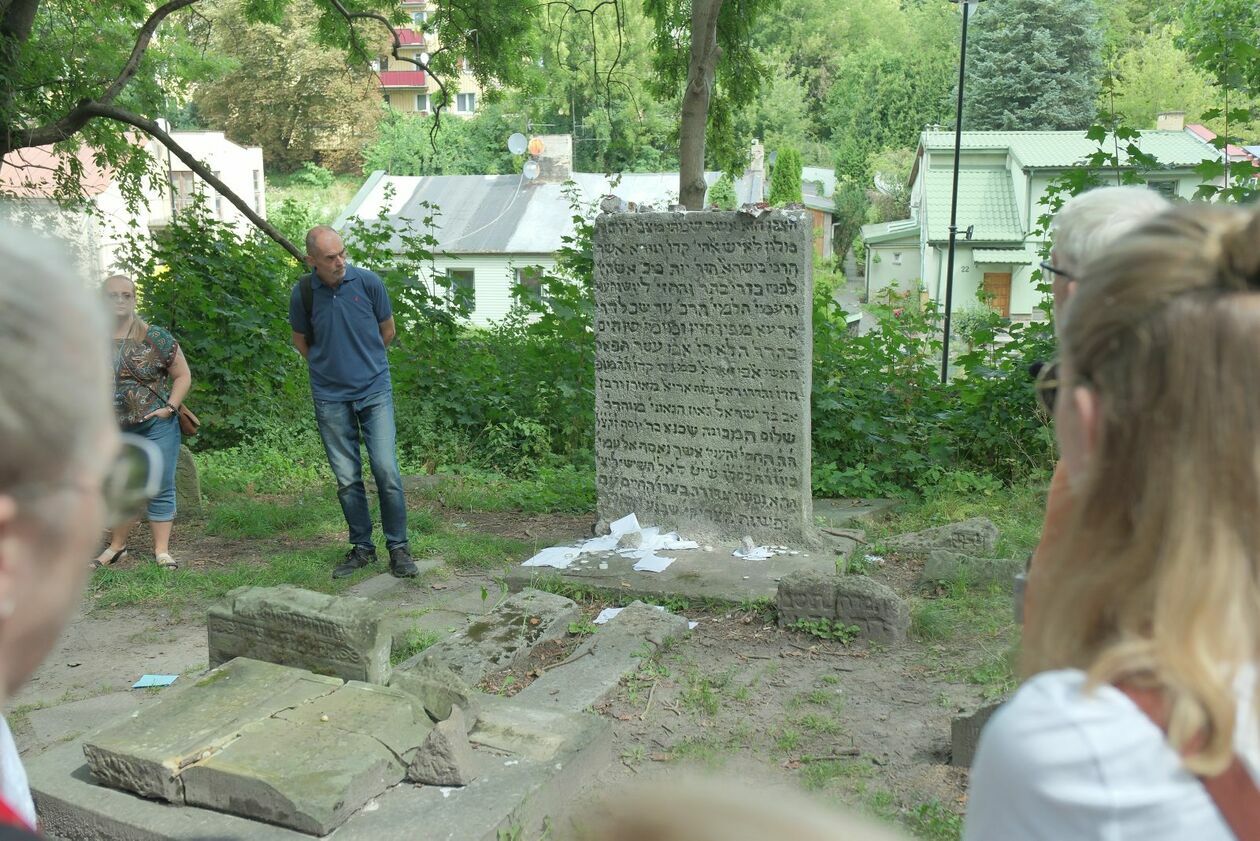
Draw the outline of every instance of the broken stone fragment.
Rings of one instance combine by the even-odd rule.
[[[979,517],[922,531],[894,536],[886,544],[890,550],[906,553],[926,555],[933,550],[944,549],[981,557],[990,556],[994,552],[999,536],[998,528],[987,518]]]
[[[392,675],[389,686],[404,691],[417,699],[431,719],[436,722],[444,721],[451,716],[453,709],[462,710],[466,722],[472,723],[477,720],[480,711],[475,692],[447,667],[432,657],[422,657],[407,671],[398,670]]]
[[[417,783],[439,786],[464,786],[475,780],[474,759],[468,737],[468,730],[462,713],[455,707],[447,719],[437,724],[414,755],[407,771],[407,779]]]
[[[756,548],[755,544],[751,536],[744,536],[741,541],[741,546],[744,552],[750,552]]]

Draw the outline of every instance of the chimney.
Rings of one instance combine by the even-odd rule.
[[[573,142],[571,134],[538,135],[531,138],[528,150],[540,166],[539,181],[547,183],[561,183],[570,180],[572,174]]]
[[[1182,111],[1169,111],[1159,113],[1157,117],[1157,130],[1164,131],[1174,131],[1179,132],[1185,130],[1185,120],[1186,112]]]

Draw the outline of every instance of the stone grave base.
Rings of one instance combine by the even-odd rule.
[[[609,723],[591,714],[538,709],[532,705],[491,696],[472,737],[475,780],[466,787],[446,789],[402,783],[382,793],[347,820],[335,833],[339,841],[496,841],[500,831],[521,827],[525,837],[537,837],[547,816],[558,816],[585,785],[613,759]],[[308,841],[312,836],[289,829],[204,809],[174,806],[99,785],[92,778],[84,758],[82,738],[43,753],[28,765],[28,774],[45,834],[68,841],[156,841],[168,839],[257,839],[261,841]]]
[[[718,545],[710,552],[702,549],[676,551],[661,550],[661,553],[678,559],[661,573],[634,571],[634,558],[591,556],[587,564],[574,563],[567,569],[515,566],[508,571],[506,581],[513,591],[538,586],[540,582],[559,581],[580,586],[588,590],[655,600],[676,596],[698,599],[709,599],[737,604],[750,600],[776,598],[779,579],[798,570],[836,571],[839,556],[835,548],[813,548],[796,555],[783,554],[759,561],[745,561],[730,555],[737,545]],[[848,548],[845,557],[856,543],[839,538],[831,538],[837,544],[844,543]],[[599,569],[600,562],[607,563],[607,569]]]

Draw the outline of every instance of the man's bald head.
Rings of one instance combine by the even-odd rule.
[[[306,237],[306,263],[312,268],[323,283],[332,287],[338,286],[344,278],[347,264],[346,253],[344,244],[338,232],[330,226],[321,225],[311,228]]]

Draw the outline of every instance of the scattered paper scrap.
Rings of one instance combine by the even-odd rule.
[[[164,687],[173,684],[177,679],[179,675],[163,675],[145,674],[131,687],[136,688]]]
[[[606,608],[601,611],[593,621],[595,625],[605,624],[610,620],[614,618],[625,609],[621,607],[614,607],[612,608]],[[666,607],[659,605],[650,605],[652,608],[663,612]]]
[[[670,566],[677,559],[670,557],[660,556],[649,550],[639,550],[639,559],[632,568],[636,571],[644,571],[657,573],[662,572]]]
[[[689,621],[688,626],[689,630],[694,630],[698,626],[699,622],[697,621]]]
[[[774,556],[777,553],[767,547],[759,546],[755,546],[751,548],[746,548],[742,547],[733,551],[732,555],[737,558],[744,560],[766,560]]]
[[[572,547],[546,547],[524,563],[523,566],[547,566],[565,570],[579,555],[578,550]]]

